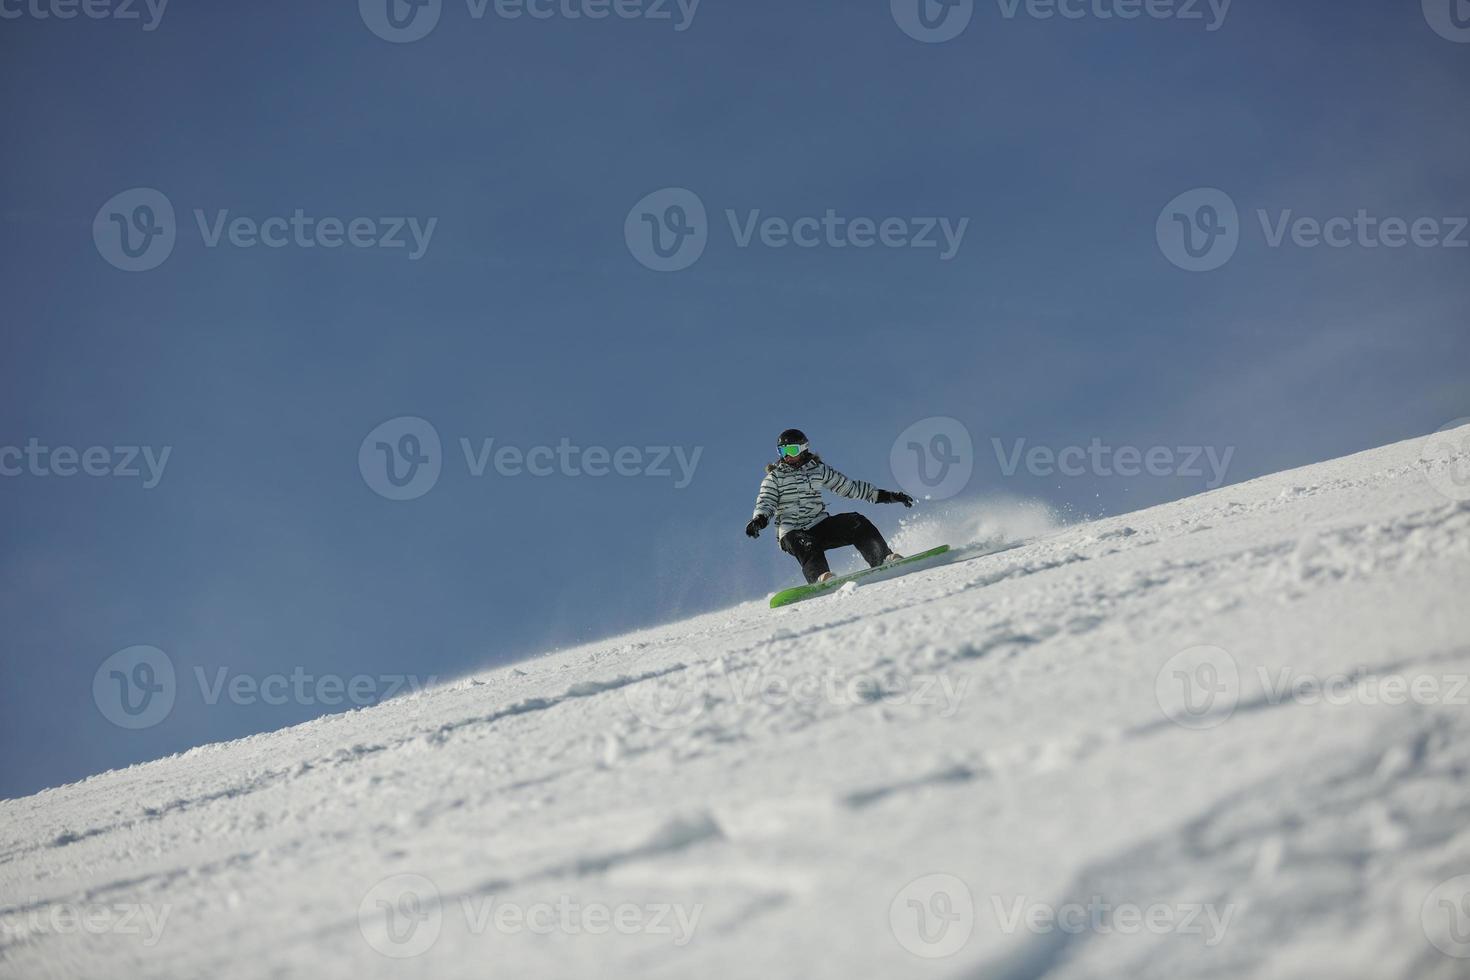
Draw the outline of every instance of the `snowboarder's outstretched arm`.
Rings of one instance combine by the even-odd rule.
[[[823,463],[820,481],[824,487],[844,497],[862,500],[877,504],[879,491],[871,484],[864,481],[851,479],[827,464]]]
[[[824,472],[822,479],[822,485],[842,496],[878,504],[891,503],[902,503],[907,507],[912,507],[913,502],[912,497],[901,491],[891,491],[879,489],[864,481],[851,479],[823,462]]]

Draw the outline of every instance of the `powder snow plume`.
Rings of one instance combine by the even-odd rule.
[[[1063,523],[1046,503],[1034,500],[1010,497],[970,498],[938,502],[919,501],[900,521],[898,529],[889,536],[890,545],[900,554],[913,554],[947,543],[956,549],[972,547],[992,549],[1033,539],[1058,529]]]

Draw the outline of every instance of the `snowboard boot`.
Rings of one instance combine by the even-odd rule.
[[[821,574],[816,580],[817,583],[823,583],[835,578],[834,572],[828,571]]]
[[[903,556],[895,552],[888,555],[883,561],[883,564],[890,564],[902,560]]]

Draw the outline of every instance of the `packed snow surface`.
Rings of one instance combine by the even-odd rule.
[[[0,974],[9,977],[861,977],[1460,978],[1470,973],[1470,461],[1470,427],[1247,482],[1132,514],[1048,531],[1004,551],[973,547],[953,562],[774,611],[762,601],[553,654],[363,709],[117,771],[0,805]]]

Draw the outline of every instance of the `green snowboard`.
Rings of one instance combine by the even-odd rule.
[[[836,577],[822,583],[805,585],[781,591],[772,596],[770,603],[771,609],[794,603],[839,589],[848,582],[889,571],[940,555],[949,551],[951,546],[943,545],[936,548],[887,564]]]

